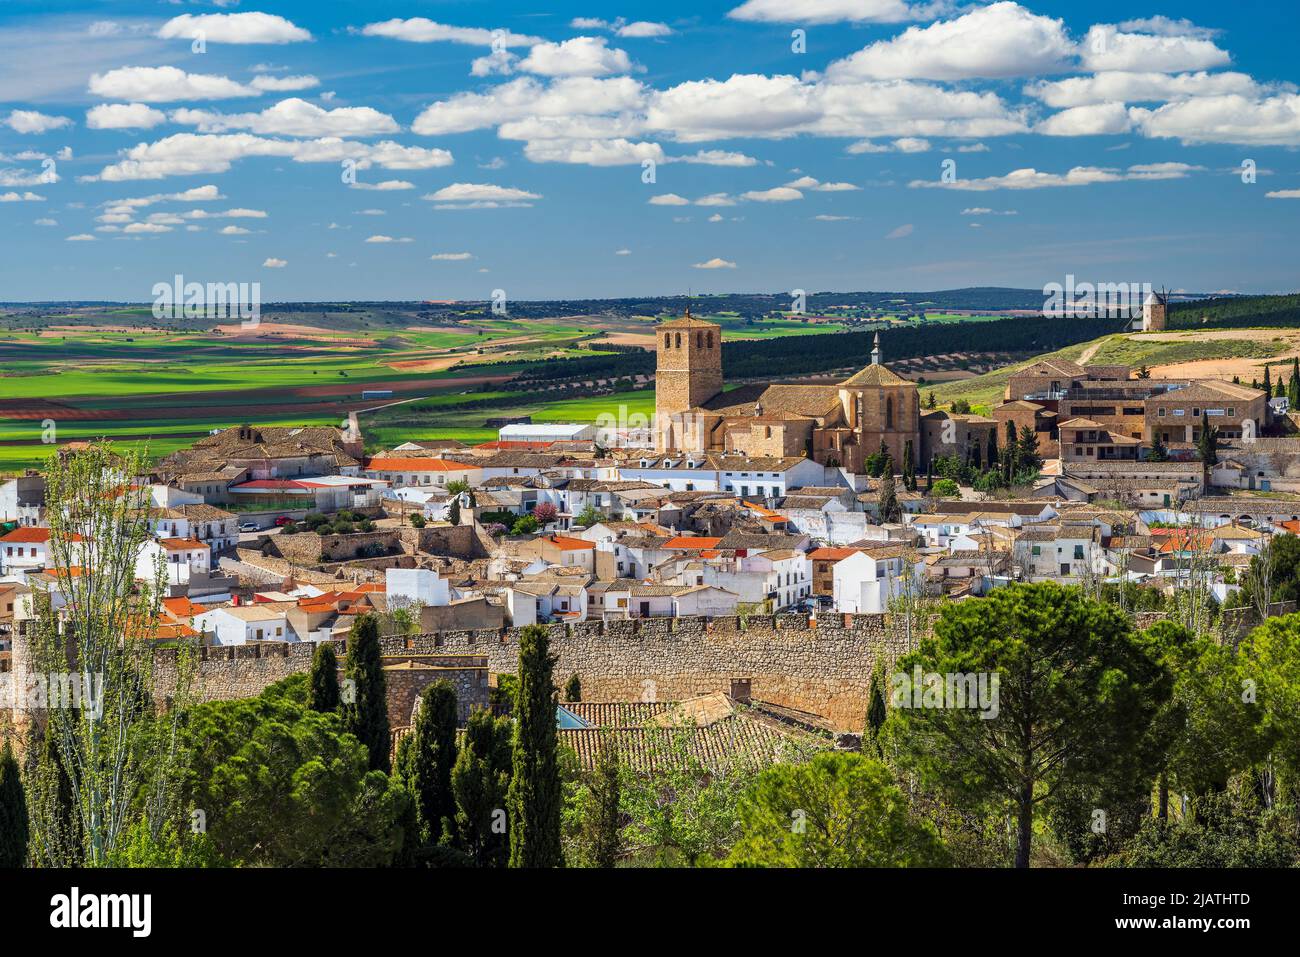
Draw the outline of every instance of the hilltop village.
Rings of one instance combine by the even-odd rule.
[[[1285,399],[1237,382],[1149,378],[1142,369],[1041,359],[1008,376],[1003,400],[987,416],[941,407],[890,368],[877,343],[868,365],[838,383],[726,386],[719,327],[688,314],[657,326],[656,419],[652,430],[599,429],[583,424],[505,424],[496,440],[470,448],[455,440],[409,441],[369,454],[355,416],[346,428],[235,426],[202,438],[133,479],[146,496],[149,537],[134,560],[141,579],[161,566],[166,589],[157,635],[199,643],[206,659],[282,656],[308,662],[289,648],[345,639],[357,618],[369,612],[400,623],[388,666],[412,672],[390,708],[395,731],[408,726],[421,683],[468,667],[466,710],[497,678],[493,660],[432,664],[406,652],[421,635],[435,651],[445,635],[499,633],[529,625],[688,632],[734,621],[800,621],[803,628],[881,621],[926,596],[962,601],[1016,581],[1053,581],[1115,591],[1131,609],[1160,610],[1176,591],[1198,590],[1216,608],[1238,605],[1246,569],[1274,535],[1300,532],[1300,435]],[[8,670],[35,612],[33,594],[59,588],[41,474],[32,472],[0,486],[0,670]],[[853,710],[753,677],[742,664],[693,675],[686,661],[681,686],[702,694],[696,715],[732,716],[736,702],[798,712],[784,719],[823,733],[851,729]],[[1147,302],[1143,328],[1164,329],[1164,302]],[[577,730],[600,720],[572,713]]]

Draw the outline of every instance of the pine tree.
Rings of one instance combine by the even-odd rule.
[[[552,675],[556,657],[550,653],[548,633],[544,627],[533,625],[524,628],[520,633],[518,687],[515,705],[515,730],[513,744],[513,771],[509,792],[510,830],[510,866],[516,868],[563,867],[561,832],[562,795],[558,761],[557,704]]]
[[[463,741],[453,769],[451,782],[457,805],[456,822],[461,845],[478,867],[500,867],[506,864],[508,857],[505,811],[511,772],[511,722],[509,718],[496,718],[489,710],[477,709],[469,716]]]
[[[913,444],[911,439],[907,439],[904,444],[904,459],[902,469],[902,479],[904,488],[910,491],[915,491],[916,487],[916,481],[913,460]]]
[[[456,805],[451,785],[452,770],[456,760],[457,698],[452,683],[440,679],[427,687],[422,694],[413,732],[412,784],[422,836],[428,844],[442,843],[445,835],[450,836],[456,812]]]
[[[867,739],[874,748],[878,756],[884,755],[879,740],[879,733],[886,720],[887,715],[883,693],[881,688],[882,678],[878,661],[872,671],[868,694],[868,705],[865,730]]]
[[[344,711],[345,727],[368,749],[371,769],[388,772],[390,768],[390,732],[387,709],[386,688],[379,638],[378,618],[371,613],[358,616],[351,629],[346,660],[346,677],[351,683],[346,695]]]
[[[1043,462],[1038,453],[1038,438],[1035,432],[1028,426],[1021,426],[1017,446],[1018,458],[1018,468],[1025,471],[1037,472],[1041,469]]]
[[[1160,434],[1157,432],[1153,438],[1147,460],[1154,462],[1165,462],[1169,460],[1168,450],[1161,438]]]
[[[1200,435],[1197,442],[1198,452],[1203,463],[1208,467],[1217,463],[1217,430],[1211,427],[1207,414],[1203,411]]]
[[[566,684],[564,693],[566,702],[581,702],[581,682],[578,674],[575,672],[571,676]]]
[[[0,870],[23,868],[27,862],[29,834],[29,821],[25,790],[20,775],[19,767],[10,744],[7,739],[0,754]]]
[[[595,806],[588,825],[590,850],[593,864],[599,868],[614,868],[621,846],[621,822],[620,811],[621,795],[620,764],[616,747],[607,739],[600,751],[592,789]]]
[[[935,409],[937,404],[935,393],[930,391],[927,397],[927,409]]]
[[[892,460],[887,458],[886,465],[879,480],[878,513],[880,524],[900,522],[901,518],[901,508],[897,499]]]
[[[331,642],[323,642],[318,645],[314,656],[310,677],[310,708],[315,711],[325,713],[337,711],[340,703],[337,656]]]

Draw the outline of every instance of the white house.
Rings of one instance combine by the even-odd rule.
[[[459,480],[474,485],[484,477],[481,465],[426,457],[375,456],[366,463],[364,474],[368,477],[388,482],[395,488],[414,486],[419,487],[444,487],[451,482]]]
[[[43,475],[27,475],[0,482],[0,522],[14,521],[20,526],[32,527],[37,525],[42,521],[44,514],[44,495],[45,485]]]
[[[629,460],[619,468],[620,479],[627,481],[646,481],[678,491],[723,491],[735,494],[742,498],[773,499],[786,495],[789,490],[808,485],[816,485],[826,479],[827,469],[813,460],[799,457],[773,458],[751,458],[713,453],[678,453],[666,455],[648,455],[642,458]]]
[[[178,585],[188,582],[192,572],[207,573],[211,567],[211,549],[206,543],[190,538],[165,538],[145,542],[137,555],[135,573],[137,578],[152,581],[160,555],[164,566],[165,582],[170,585]]]
[[[193,620],[193,627],[212,640],[215,645],[241,645],[251,641],[291,641],[297,639],[288,622],[285,607],[282,603],[257,603],[259,604],[224,607],[211,610],[195,616]]]
[[[838,561],[832,568],[834,605],[837,612],[860,614],[878,614],[887,611],[889,602],[905,593],[919,594],[924,587],[925,573],[923,561],[915,561],[908,576],[908,548],[903,545],[883,545],[862,549]]]
[[[412,569],[388,568],[385,572],[387,598],[391,608],[406,604],[418,604],[424,606],[444,606],[449,604],[451,599],[449,583],[441,578],[437,570],[416,568]]]

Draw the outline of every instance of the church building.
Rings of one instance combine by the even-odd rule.
[[[839,384],[750,384],[724,392],[721,347],[721,326],[692,317],[688,311],[684,317],[657,326],[656,421],[658,451],[692,453],[720,452],[757,458],[807,456],[824,465],[843,467],[855,473],[863,472],[866,458],[884,445],[901,471],[909,443],[914,466],[921,464],[919,392],[915,384],[890,371],[881,362],[879,335],[875,340],[871,364]]]

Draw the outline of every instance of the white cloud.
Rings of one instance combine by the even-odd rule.
[[[886,235],[884,238],[889,240],[901,238],[911,235],[914,231],[914,224],[905,224],[896,228]]]
[[[684,197],[674,193],[652,196],[648,201],[650,205],[673,206],[682,206],[689,205],[690,201]]]
[[[179,109],[172,112],[171,119],[174,123],[194,126],[204,133],[219,133],[243,128],[259,134],[309,137],[338,136],[371,136],[400,131],[400,126],[392,117],[369,107],[342,107],[334,109],[324,109],[303,99],[294,97],[283,100],[257,113],[229,114],[203,110]]]
[[[22,110],[12,110],[7,118],[0,122],[17,132],[21,134],[38,134],[69,126],[73,123],[69,118],[44,114],[36,111]]]
[[[694,201],[694,205],[708,207],[733,206],[737,204],[738,200],[725,193],[720,192],[704,196]]]
[[[1218,29],[1200,27],[1186,19],[1173,20],[1162,15],[1152,17],[1125,21],[1118,24],[1120,30],[1128,32],[1147,33],[1165,36],[1182,36],[1209,39],[1221,33]]]
[[[249,82],[253,88],[264,91],[281,92],[298,91],[313,88],[319,85],[319,81],[315,76],[307,75],[302,75],[279,77],[264,75],[257,75]]]
[[[432,104],[420,113],[412,124],[413,132],[423,135],[437,135],[489,128],[511,121],[540,117],[564,118],[618,113],[636,108],[643,102],[642,85],[628,76],[604,79],[579,77],[561,79],[545,84],[530,77],[524,77],[493,87],[485,93],[462,92]]]
[[[1017,215],[1017,210],[1003,210],[1001,211],[986,207],[969,207],[961,211],[961,215]]]
[[[730,18],[743,21],[812,24],[842,22],[891,23],[923,18],[925,14],[912,11],[904,0],[748,0],[726,14]]]
[[[1137,180],[1174,179],[1183,178],[1202,167],[1181,163],[1157,163],[1132,166],[1125,170],[1081,166],[1072,168],[1065,174],[1048,173],[1029,168],[1015,170],[1005,175],[971,179],[959,179],[949,182],[938,180],[914,180],[908,183],[910,188],[937,188],[964,191],[989,191],[999,189],[1019,190],[1058,187],[1079,186]]]
[[[719,150],[700,150],[693,154],[667,157],[667,162],[682,162],[690,164],[696,164],[733,167],[750,167],[758,164],[758,160],[743,153]]]
[[[217,231],[221,235],[246,235],[251,233],[251,230],[235,225],[228,225]]]
[[[488,184],[456,183],[424,196],[423,199],[443,203],[514,203],[541,199],[541,195],[521,189]]]
[[[671,35],[673,31],[668,25],[660,22],[642,21],[636,21],[618,26],[614,31],[617,36],[631,38],[653,38]]]
[[[1026,95],[1039,99],[1053,108],[1066,108],[1114,101],[1132,103],[1180,100],[1192,97],[1236,93],[1253,96],[1261,89],[1249,75],[1236,72],[1202,72],[1174,74],[1151,72],[1108,71],[1085,77],[1072,77],[1057,81],[1038,81],[1027,85],[1024,90]]]
[[[1238,95],[1210,96],[1165,104],[1153,110],[1132,108],[1130,114],[1144,135],[1154,138],[1177,138],[1186,144],[1213,143],[1300,146],[1300,94],[1285,93],[1261,99],[1252,99]]]
[[[43,217],[34,220],[34,225],[45,226],[54,226],[58,225],[58,221],[51,218]]]
[[[477,76],[508,75],[514,72],[519,61],[519,57],[502,46],[483,56],[474,59],[471,64],[471,76]]]
[[[1036,132],[1050,136],[1078,136],[1119,134],[1128,132],[1133,126],[1124,103],[1112,102],[1073,107],[1046,118],[1035,127]]]
[[[430,260],[437,261],[462,261],[469,260],[473,258],[472,254],[467,252],[458,252],[454,253],[436,253],[430,256]]]
[[[786,186],[782,186],[764,190],[747,191],[741,194],[741,199],[759,202],[787,202],[803,199],[803,193],[797,189]]]
[[[104,168],[94,179],[113,181],[155,179],[177,175],[193,175],[226,172],[235,161],[250,157],[279,157],[302,163],[325,162],[338,164],[345,159],[353,159],[360,170],[377,165],[387,169],[424,169],[450,165],[454,160],[447,150],[403,146],[389,140],[371,145],[330,137],[308,140],[283,140],[262,138],[248,133],[216,134],[181,133],[150,143],[142,143],[125,151],[120,161]]]
[[[410,243],[414,241],[411,237],[403,237],[397,238],[381,234],[377,234],[369,237],[364,240],[365,243],[374,244],[405,243]]]
[[[1300,199],[1300,189],[1289,189],[1272,191],[1266,193],[1266,198],[1279,199]]]
[[[159,30],[157,35],[164,39],[184,38],[189,39],[201,38],[207,42],[237,44],[280,44],[310,40],[311,34],[283,17],[259,12],[225,14],[181,15],[168,20]]]
[[[11,191],[0,194],[0,203],[40,201],[44,201],[45,197],[29,191],[25,191],[21,193]]]
[[[272,257],[268,257],[262,264],[264,268],[283,268],[287,265],[287,261],[285,260]]]
[[[123,227],[122,231],[127,234],[154,234],[171,232],[173,227],[157,223],[148,223],[134,222]]]
[[[858,219],[858,217],[852,216],[825,214],[819,214],[811,218],[816,221],[829,222],[849,221]]]
[[[84,233],[78,234],[66,237],[66,241],[74,242],[95,241],[96,237],[90,234]]]
[[[495,40],[498,46],[514,47],[529,46],[546,42],[543,38],[513,33],[505,30],[455,27],[438,23],[422,17],[392,20],[368,24],[359,31],[362,35],[384,37],[417,43],[448,42],[480,46],[492,46]]]
[[[520,70],[545,76],[560,77],[595,77],[626,73],[632,71],[633,65],[626,51],[608,47],[604,37],[577,37],[558,43],[543,42],[532,47],[527,57],[517,65]]]
[[[601,140],[597,139],[577,140],[553,140],[532,141],[526,143],[524,151],[526,157],[533,162],[555,162],[584,164],[597,167],[642,164],[646,159],[658,163],[666,162],[667,158],[659,144],[648,142],[634,143],[625,139]]]
[[[867,78],[919,78],[954,80],[982,77],[1008,77],[1060,71],[1068,67],[1076,50],[1061,20],[1038,15],[1013,2],[998,2],[972,11],[954,19],[910,27],[899,36],[876,42],[843,60],[831,63],[826,74],[833,81]]]
[[[631,255],[631,250],[626,248],[622,248],[615,251],[614,255],[621,256],[627,256]]]
[[[931,143],[927,139],[916,137],[901,137],[887,144],[877,143],[869,140],[856,142],[846,148],[846,152],[853,154],[897,152],[910,154],[926,152],[931,149]]]
[[[1230,55],[1215,45],[1211,40],[1184,35],[1160,36],[1142,33],[1121,32],[1114,24],[1095,24],[1078,47],[1084,67],[1094,71],[1130,71],[1139,70],[1171,73],[1223,66],[1231,61]]]
[[[166,121],[166,114],[143,103],[115,104],[99,104],[86,112],[86,126],[91,129],[145,129],[154,127]]]
[[[125,67],[91,75],[88,85],[88,92],[107,98],[136,101],[148,103],[248,97],[260,95],[261,91],[223,76],[204,74],[192,74],[171,66],[156,67]]]
[[[725,260],[721,258],[716,257],[703,262],[694,264],[692,268],[701,269],[732,269],[736,268],[736,263]]]
[[[351,184],[351,188],[360,190],[373,191],[399,191],[412,189],[416,188],[414,183],[408,181],[392,179],[374,183],[358,182]]]

